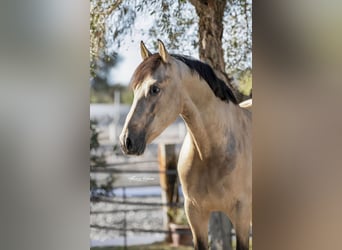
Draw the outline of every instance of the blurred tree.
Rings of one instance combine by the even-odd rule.
[[[96,124],[98,123],[94,120],[91,120],[90,123],[90,168],[97,167],[101,167],[105,166],[106,162],[103,155],[99,155],[97,151],[100,145],[98,140],[98,136],[99,134],[96,129]],[[91,178],[90,179],[90,190],[94,190],[93,189],[98,187],[95,179]]]
[[[252,92],[252,73],[251,69],[247,69],[241,73],[239,79],[239,88],[240,92],[247,96],[251,96]]]
[[[132,93],[125,87],[119,84],[113,85],[110,84],[109,74],[113,67],[114,67],[121,61],[121,57],[116,52],[112,52],[107,55],[103,49],[98,56],[91,62],[90,95],[90,103],[113,103],[114,99],[114,92],[118,90],[121,92],[121,103],[131,104],[132,100]]]
[[[106,167],[106,163],[105,156],[100,151],[100,144],[98,139],[99,133],[96,128],[97,122],[96,120],[90,120],[90,168],[102,167]],[[108,174],[108,175],[104,180],[103,179],[99,185],[99,182],[94,178],[90,177],[90,189],[91,191],[95,189],[101,189],[106,193],[111,192],[113,188],[113,184],[115,180],[115,176],[112,174]]]
[[[106,23],[108,18],[112,15],[113,11],[119,7],[123,0],[112,1],[108,0],[102,1],[104,0],[90,0],[90,60],[92,64],[103,51],[103,49],[107,44],[105,36],[107,25]]]
[[[240,74],[251,67],[252,46],[251,35],[252,31],[251,20],[251,0],[179,0],[175,1],[167,0],[91,0],[91,23],[90,27],[91,39],[91,62],[103,51],[109,53],[120,46],[127,35],[134,35],[136,21],[139,15],[151,16],[155,23],[143,27],[139,26],[139,33],[153,37],[153,42],[147,41],[146,45],[152,45],[157,49],[156,38],[162,39],[170,51],[185,54],[193,54],[194,49],[199,49],[199,58],[212,66],[217,72],[219,76],[229,84],[238,85],[232,82],[233,74],[237,80]],[[238,100],[243,98],[237,91]]]
[[[117,64],[121,59],[116,52],[111,52],[113,53],[107,54],[103,49],[98,56],[91,61],[91,77],[90,81],[91,87],[92,88],[97,91],[103,90],[107,90],[109,85],[109,73],[111,69],[117,65]]]
[[[189,0],[194,6],[199,19],[198,27],[199,47],[199,58],[213,67],[218,75],[235,90],[236,95],[241,102],[244,98],[243,93],[239,92],[233,84],[233,80],[232,76],[229,76],[226,65],[223,43],[224,19],[225,13],[232,22],[226,22],[228,25],[234,22],[234,17],[244,21],[248,25],[248,20],[247,21],[248,13],[247,2],[242,0],[238,1],[231,1],[227,6],[228,0]],[[233,56],[236,62],[237,61],[247,56],[248,50],[239,51],[240,53],[229,52],[231,47],[233,52],[235,47],[241,46],[244,42],[248,44],[248,26],[244,29],[241,29],[237,22],[235,25],[235,29],[247,32],[241,41],[238,35],[234,36],[234,26],[231,26],[229,36],[225,36],[225,40],[232,46],[226,47],[226,49],[230,55],[227,59],[227,63],[231,62],[229,59]],[[240,11],[237,15],[236,8]],[[245,8],[241,8],[242,4]],[[231,73],[234,70],[230,70]],[[232,16],[229,15],[231,12]]]
[[[102,103],[113,104],[114,102],[114,93],[117,91],[121,92],[120,97],[120,103],[122,104],[131,105],[133,100],[133,94],[131,90],[125,86],[117,84],[113,85],[109,85],[102,89],[102,88],[98,90],[94,90],[92,87],[90,90],[90,103]]]

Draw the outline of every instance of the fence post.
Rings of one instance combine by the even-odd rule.
[[[127,222],[126,207],[124,210],[124,220],[123,224],[124,222],[123,228],[124,226],[123,230],[124,228],[124,250],[127,250]],[[127,188],[123,187],[123,201],[126,202],[126,189]]]
[[[162,191],[162,202],[165,203],[179,202],[174,198],[178,199],[178,188],[176,185],[177,175],[173,174],[171,175],[166,173],[166,171],[171,170],[177,170],[177,158],[175,150],[175,144],[158,144],[158,158],[159,162],[160,180],[160,184]],[[164,230],[169,230],[168,207],[164,205],[163,210],[163,224]],[[167,235],[165,240],[169,242],[171,241],[170,235]]]
[[[209,231],[208,233],[210,249],[213,250],[232,250],[231,230],[232,226],[231,222],[225,214],[221,212],[213,212],[211,215],[209,222]]]

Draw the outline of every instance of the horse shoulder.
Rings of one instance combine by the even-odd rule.
[[[179,156],[178,161],[178,171],[181,181],[186,179],[189,174],[194,163],[195,153],[195,148],[192,141],[191,137],[189,133],[187,133],[183,142]]]

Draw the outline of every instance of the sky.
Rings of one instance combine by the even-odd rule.
[[[140,40],[136,40],[136,41],[132,43],[124,43],[128,45],[127,46],[120,48],[118,52],[121,57],[122,57],[122,61],[120,61],[116,67],[114,67],[110,74],[110,84],[112,84],[119,83],[124,85],[128,85],[129,82],[132,75],[133,75],[134,71],[139,64],[142,60],[140,54],[140,48],[139,46]]]

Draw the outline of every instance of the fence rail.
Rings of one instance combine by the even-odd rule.
[[[138,232],[141,233],[163,233],[168,234],[171,232],[167,230],[152,229],[148,229],[132,228],[126,228],[124,229],[119,227],[109,226],[94,225],[90,225],[91,228],[101,229],[105,230],[122,231]]]
[[[162,233],[169,234],[170,232],[169,230],[153,229],[148,229],[132,228],[128,228],[124,229],[120,227],[109,226],[105,226],[93,224],[89,226],[92,228],[97,229],[107,230],[120,231],[127,230],[125,231],[144,233]],[[183,234],[191,234],[191,232],[184,231],[180,231],[176,233]],[[231,236],[236,236],[236,233],[234,229],[232,229],[230,233],[231,233]],[[252,237],[252,232],[250,230],[249,234],[249,237]]]
[[[89,171],[93,174],[103,173],[106,174],[158,174],[160,179],[161,197],[161,202],[153,202],[131,201],[127,200],[126,189],[129,188],[137,188],[154,187],[156,186],[146,185],[114,186],[113,189],[122,189],[122,200],[117,200],[111,197],[92,193],[90,201],[96,203],[101,202],[120,205],[131,206],[139,206],[130,208],[122,208],[114,210],[91,211],[90,215],[112,214],[123,213],[123,220],[121,220],[121,226],[108,226],[95,223],[89,226],[93,229],[117,231],[123,234],[124,238],[124,249],[127,249],[127,232],[140,233],[158,233],[165,234],[167,238],[170,234],[168,227],[169,220],[167,214],[168,208],[182,208],[185,204],[179,201],[178,185],[177,176],[178,175],[176,165],[175,145],[159,145],[158,152],[158,161],[146,161],[124,162],[109,164],[104,167],[91,167]],[[147,229],[131,227],[127,226],[127,213],[131,212],[150,211],[155,211],[161,209],[163,210],[163,229]],[[136,170],[138,169],[120,168],[124,166],[129,166],[140,165],[143,164],[158,164],[158,169],[150,170],[152,169]],[[230,236],[235,238],[235,230],[232,229]],[[249,237],[252,237],[251,232]],[[177,195],[176,199],[173,198]]]
[[[108,210],[104,210],[90,211],[90,214],[109,214],[124,213],[131,212],[148,211],[154,211],[158,210],[158,207],[154,207],[152,208],[144,208],[128,209],[124,209]]]
[[[148,160],[144,161],[136,161],[124,162],[120,162],[108,164],[105,165],[105,168],[108,167],[125,166],[130,165],[139,165],[143,164],[152,163],[158,164],[158,161],[154,160]]]
[[[103,167],[94,167],[96,168],[91,168],[90,171],[92,173],[104,173],[123,174],[135,173],[148,174],[162,174],[173,175],[177,175],[177,170],[167,170],[163,171],[159,170],[136,170],[128,169],[122,170],[124,169],[119,169]]]
[[[121,200],[110,197],[100,194],[92,193],[90,201],[94,203],[102,202],[106,203],[119,205],[132,206],[132,210],[126,207],[119,210],[91,211],[91,215],[103,215],[111,213],[115,214],[119,213],[123,213],[123,219],[121,225],[112,226],[110,225],[101,225],[97,223],[90,224],[92,229],[109,230],[118,231],[124,235],[124,246],[126,250],[127,244],[127,232],[142,233],[164,233],[167,239],[170,233],[168,226],[168,219],[167,212],[168,208],[180,208],[184,206],[183,202],[179,201],[178,185],[177,176],[177,158],[174,144],[170,144],[166,145],[158,145],[158,161],[146,161],[124,162],[109,164],[103,167],[90,167],[90,174],[113,174],[117,175],[126,174],[155,174],[159,175],[159,186],[161,189],[161,202],[153,202],[133,201],[127,200],[127,185],[118,187],[114,185],[113,189],[122,189],[122,196],[120,195]],[[155,211],[161,209],[163,212],[163,228],[153,229],[128,227],[127,223],[127,213],[134,211],[134,212],[145,211]],[[143,165],[145,164],[150,164],[149,168],[153,163],[153,167],[157,166],[157,169],[134,169],[138,165]],[[152,185],[130,185],[129,188],[150,187]]]
[[[90,225],[90,228],[105,230],[122,231],[126,231],[144,233],[162,233],[169,234],[170,232],[169,230],[149,229],[132,228],[128,228],[124,229],[119,227],[109,226],[104,226],[95,224],[91,224],[93,225]],[[231,235],[231,237],[236,236],[236,232],[233,228],[230,233]],[[180,231],[176,233],[183,234],[191,234],[191,232],[184,231]],[[249,235],[249,237],[252,237],[252,230],[250,230]]]
[[[143,202],[125,201],[127,200],[120,201],[111,199],[105,196],[93,196],[91,199],[92,202],[105,202],[115,204],[133,205],[150,206],[169,207],[181,207],[185,204],[184,203],[177,202],[179,203],[166,203],[148,202]]]

